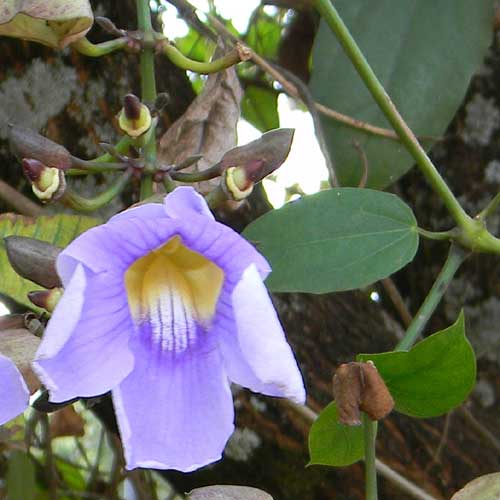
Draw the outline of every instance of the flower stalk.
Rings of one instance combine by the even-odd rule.
[[[376,444],[377,422],[371,420],[366,413],[363,412],[362,416],[364,433],[365,466],[365,496],[366,500],[377,500],[378,496],[377,491],[376,454],[375,446]]]
[[[96,44],[91,43],[86,37],[84,37],[71,44],[71,47],[84,55],[91,57],[100,57],[124,48],[128,45],[128,39],[124,37]]]
[[[160,43],[160,52],[167,56],[171,62],[181,69],[191,71],[202,74],[209,74],[219,72],[237,64],[242,61],[241,55],[240,51],[236,48],[221,57],[209,62],[202,62],[193,60],[183,55],[175,46],[171,45],[168,41],[165,40]]]
[[[92,198],[86,198],[76,193],[72,190],[68,188],[65,192],[61,199],[61,202],[70,207],[81,212],[92,212],[103,207],[109,203],[122,192],[132,175],[132,171],[130,168],[120,176],[115,183],[103,192]]]

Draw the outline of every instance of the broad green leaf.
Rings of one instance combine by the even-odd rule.
[[[258,129],[263,132],[273,129],[279,128],[279,118],[277,106],[277,93],[269,89],[262,88],[254,86],[247,87],[241,103],[242,113],[243,118],[249,122]]]
[[[211,47],[208,41],[195,30],[191,28],[186,36],[174,39],[177,47],[183,54],[192,59],[203,62],[208,61],[213,51],[213,45]],[[168,26],[165,27],[168,31]]]
[[[51,243],[57,246],[64,247],[80,234],[91,227],[97,225],[100,221],[94,218],[76,215],[69,215],[63,214],[51,216],[42,216],[34,218],[8,213],[0,215],[0,277],[0,293],[8,296],[23,305],[32,309],[36,309],[27,298],[27,292],[42,289],[38,285],[20,277],[11,267],[6,254],[3,238],[14,235],[34,238]]]
[[[35,469],[33,464],[27,453],[19,450],[13,450],[9,457],[7,475],[6,479],[7,495],[9,500],[21,500],[34,499],[36,490]]]
[[[56,467],[59,473],[63,477],[64,481],[68,488],[75,491],[84,491],[86,488],[86,482],[82,474],[82,471],[75,466],[67,462],[58,459],[56,462]]]
[[[19,0],[6,0],[1,2],[0,15],[0,35],[8,36],[37,42],[55,48],[63,48],[69,44],[83,37],[91,28],[93,21],[93,14],[88,0],[32,0],[28,2]]]
[[[497,472],[481,476],[468,483],[466,486],[454,494],[451,500],[498,500],[500,497],[500,473]]]
[[[348,426],[338,422],[338,414],[335,402],[332,402],[322,411],[310,429],[309,440],[310,465],[346,466],[354,463],[364,458],[364,447],[363,426]]]
[[[271,264],[272,272],[266,283],[270,290],[277,292],[299,292],[322,293],[360,288],[392,274],[413,259],[418,245],[418,238],[416,221],[410,208],[394,195],[368,189],[340,188],[321,192],[287,204],[262,216],[247,227],[243,234],[257,246]]]
[[[462,312],[456,322],[451,326],[428,337],[414,346],[410,351],[392,352],[377,354],[363,354],[358,356],[359,361],[373,361],[395,401],[395,410],[413,417],[429,418],[444,414],[463,403],[474,387],[476,376],[476,362],[474,352],[465,335],[464,317]]]
[[[441,136],[444,132],[462,102],[473,74],[479,66],[492,39],[493,0],[447,0],[379,0],[373,9],[373,0],[335,0],[335,6],[375,72],[411,129],[419,136]],[[326,23],[322,22],[315,42],[311,86],[312,93],[317,101],[351,117],[383,127],[391,128],[384,117]],[[369,164],[369,187],[382,188],[393,182],[410,169],[414,162],[399,142],[367,134],[324,117],[323,123],[326,137],[336,161],[337,171],[342,185],[358,185],[363,169],[359,153],[352,145],[354,141],[358,142],[367,156]],[[423,144],[428,150],[433,144],[426,140]]]

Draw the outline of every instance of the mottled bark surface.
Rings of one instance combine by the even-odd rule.
[[[7,120],[39,129],[77,155],[88,158],[98,152],[97,143],[117,138],[115,115],[120,106],[120,98],[129,91],[138,92],[137,57],[117,54],[93,61],[68,51],[60,55],[43,47],[2,38],[0,44],[0,177],[30,196],[17,163],[8,151],[5,138]],[[191,474],[167,472],[167,476],[180,491],[215,483],[251,485],[268,491],[277,500],[363,499],[363,470],[360,464],[340,469],[317,467],[306,468],[308,424],[301,417],[278,401],[239,391],[236,398],[238,428],[221,462]],[[311,407],[318,412],[331,400],[331,378],[336,364],[352,360],[357,352],[377,352],[392,349],[402,328],[390,303],[384,295],[380,304],[373,303],[365,293],[354,292],[319,296],[293,294],[276,296],[276,305],[305,377]],[[499,466],[499,452],[475,431],[459,410],[452,414],[447,435],[443,436],[445,418],[417,420],[393,414],[381,424],[378,445],[379,456],[388,464],[438,498],[445,498],[476,476],[497,470]],[[472,213],[480,209],[497,190],[500,182],[500,162],[496,160],[500,152],[500,52],[495,48],[473,82],[465,105],[458,114],[444,141],[435,148],[433,155],[444,175]],[[498,328],[500,317],[498,261],[491,257],[476,256],[464,265],[445,302],[433,318],[427,332],[435,331],[453,322],[463,301],[469,324],[469,334],[479,354],[479,386],[468,404],[473,414],[496,435],[500,429],[496,408],[500,387],[498,376],[500,358]],[[446,253],[446,244],[422,242],[416,261],[394,277],[412,312],[416,311],[437,273]],[[399,184],[395,190],[414,208],[421,226],[430,229],[445,229],[451,224],[440,202],[416,172],[411,172]],[[165,128],[180,116],[194,96],[185,74],[163,59],[158,72],[159,91],[169,91],[172,99],[162,120]],[[93,2],[99,14],[111,17],[119,27],[135,27],[132,1]],[[264,199],[254,196],[251,208],[247,207],[237,214],[222,214],[234,227],[240,227],[266,209]],[[382,479],[380,498],[401,499],[408,497]],[[81,185],[90,192],[97,189],[103,180]],[[103,35],[96,28],[89,37],[97,41]],[[491,227],[497,232],[500,218],[494,216]]]

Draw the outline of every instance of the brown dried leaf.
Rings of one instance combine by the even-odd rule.
[[[17,329],[9,329],[0,331],[0,352],[12,360],[23,376],[32,395],[41,385],[38,379],[31,368],[31,364],[40,343],[40,339],[32,334],[26,328],[19,328]]]
[[[500,473],[497,472],[478,477],[470,482],[463,488],[457,492],[452,496],[451,500],[498,500],[500,497]]]
[[[168,164],[180,164],[190,156],[199,155],[203,156],[196,166],[185,171],[196,171],[204,169],[219,162],[225,152],[234,147],[237,139],[236,128],[240,113],[240,101],[243,94],[234,68],[230,68],[224,71],[210,75],[201,94],[194,100],[182,117],[177,120],[167,131],[160,140],[159,157],[162,162]],[[208,181],[199,184],[199,191],[206,193],[215,185],[219,185],[219,181]]]
[[[0,35],[2,35],[34,41],[55,48],[63,48],[69,44],[83,37],[91,28],[93,21],[93,14],[88,0],[5,0],[0,3]]]
[[[224,486],[219,485],[215,486],[210,486],[196,489],[190,492],[188,495],[189,500],[273,500],[273,497],[261,490],[255,488],[239,486]]]
[[[85,433],[85,421],[76,411],[72,405],[69,405],[55,412],[51,418],[50,423],[50,434],[52,438],[67,436],[83,437]]]

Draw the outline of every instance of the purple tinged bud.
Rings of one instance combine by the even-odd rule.
[[[129,94],[124,97],[123,106],[124,114],[128,120],[138,120],[140,117],[142,104],[140,100],[133,94]]]
[[[46,310],[52,313],[63,294],[63,289],[58,287],[48,290],[33,291],[28,293],[28,297],[31,302],[38,307]]]
[[[222,187],[229,198],[235,201],[241,201],[248,197],[253,192],[254,182],[249,177],[245,167],[237,166],[239,167],[230,167],[225,170],[222,180]]]
[[[35,159],[29,158],[22,159],[23,172],[32,184],[32,189],[34,193],[42,202],[46,202],[56,200],[61,197],[64,192],[66,185],[64,172],[57,168],[47,166]]]

